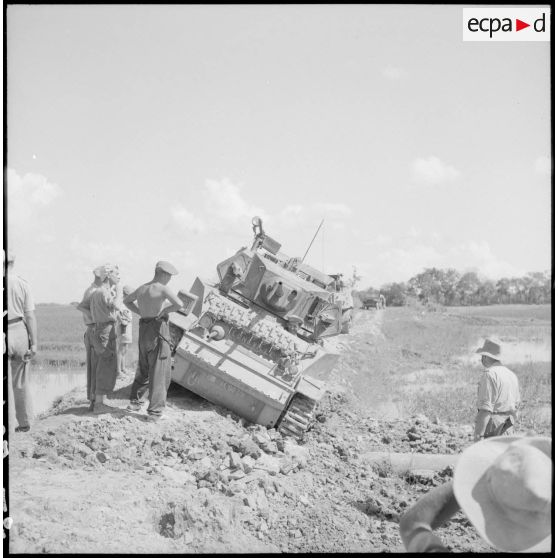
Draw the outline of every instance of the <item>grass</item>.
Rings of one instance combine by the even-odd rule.
[[[52,305],[37,305],[36,312],[38,335],[38,351],[32,361],[33,369],[78,369],[86,366],[83,338],[85,327],[81,313],[72,305]],[[134,366],[137,361],[137,343],[138,321],[134,315],[133,330],[133,341],[127,356],[127,362],[130,367]]]
[[[392,398],[402,409],[404,414],[424,414],[432,419],[436,417],[448,423],[473,423],[476,412],[476,397],[478,377],[482,369],[474,354],[474,349],[482,338],[489,335],[496,335],[508,344],[531,342],[535,343],[550,342],[551,328],[549,308],[542,315],[541,306],[530,307],[514,305],[507,307],[494,307],[453,309],[449,312],[417,313],[415,309],[395,308],[386,310],[383,328],[385,336],[375,367],[387,368],[391,377]],[[545,354],[545,346],[534,348],[534,354],[544,356],[546,360],[505,363],[518,375],[522,397],[520,424],[521,430],[533,430],[540,434],[548,434],[552,431],[551,412],[551,366],[549,352]],[[473,356],[473,362],[467,362],[467,356]],[[471,316],[481,318],[471,322]]]

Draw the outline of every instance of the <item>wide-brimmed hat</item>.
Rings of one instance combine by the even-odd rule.
[[[549,552],[551,548],[551,514],[553,467],[551,455],[552,439],[545,437],[522,437],[500,436],[481,441],[467,448],[459,458],[454,472],[453,489],[458,503],[478,532],[489,543],[502,551],[515,552]]]
[[[501,352],[502,352],[500,344],[493,339],[485,339],[483,346],[476,350],[476,353],[490,357],[499,360],[501,356]]]

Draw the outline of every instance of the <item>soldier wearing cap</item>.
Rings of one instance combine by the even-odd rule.
[[[106,396],[113,391],[116,382],[117,370],[116,324],[121,308],[115,295],[115,289],[120,279],[118,266],[108,264],[103,267],[100,275],[101,285],[93,291],[88,301],[83,302],[83,307],[89,310],[94,323],[93,332],[91,336],[91,344],[93,351],[90,386],[90,398],[94,413],[99,414],[112,409],[105,404]]]
[[[35,308],[29,285],[25,280],[14,273],[15,254],[9,250],[6,256],[7,298],[7,350],[9,361],[8,373],[11,377],[11,382],[16,418],[18,425],[15,429],[16,432],[25,432],[29,430],[32,417],[32,408],[29,391],[29,364],[37,349],[37,331],[35,313]]]
[[[167,286],[172,276],[178,273],[175,267],[167,261],[160,261],[156,263],[154,278],[149,282],[141,286],[124,298],[124,304],[133,312],[140,316],[138,348],[139,352],[138,369],[131,389],[130,404],[127,410],[136,411],[141,409],[141,400],[144,394],[149,390],[149,405],[147,411],[149,420],[155,421],[161,418],[166,402],[167,391],[170,384],[171,370],[171,348],[169,342],[169,335],[168,314],[181,308],[183,304],[180,298]]]
[[[86,352],[87,384],[87,397],[90,402],[90,406],[89,410],[92,411],[94,407],[95,397],[95,391],[91,389],[94,384],[92,381],[92,375],[97,365],[96,353],[93,349],[93,336],[95,323],[91,314],[90,307],[90,300],[93,292],[102,286],[103,282],[106,278],[106,266],[99,266],[93,270],[94,280],[90,286],[85,291],[81,301],[77,308],[82,313],[86,329],[84,336],[84,341]]]
[[[477,349],[476,353],[481,355],[481,361],[484,368],[479,382],[477,406],[478,411],[475,423],[474,440],[477,441],[481,439],[505,434],[510,436],[514,431],[514,427],[517,417],[518,406],[520,402],[519,383],[516,375],[501,363],[501,345],[493,339],[485,339],[483,346]]]

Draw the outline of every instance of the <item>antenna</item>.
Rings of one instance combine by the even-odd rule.
[[[315,233],[313,238],[305,253],[300,263],[303,263],[304,260],[318,233],[324,221],[324,219],[323,218]]]

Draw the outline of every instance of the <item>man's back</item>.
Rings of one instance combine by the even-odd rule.
[[[484,371],[479,386],[479,399],[478,408],[493,412],[503,412],[516,410],[520,401],[519,384],[517,377],[513,372],[503,365],[494,365]]]
[[[115,300],[108,285],[103,285],[92,291],[89,304],[91,315],[95,323],[115,322],[117,318],[117,309],[115,304]]]
[[[139,309],[141,318],[150,318],[158,316],[167,298],[167,290],[166,286],[158,282],[150,282],[139,287],[136,292],[138,309]]]
[[[25,280],[14,273],[9,272],[7,276],[7,297],[8,319],[13,319],[19,317],[24,317],[25,314],[35,310],[34,305],[30,290],[29,284]]]

